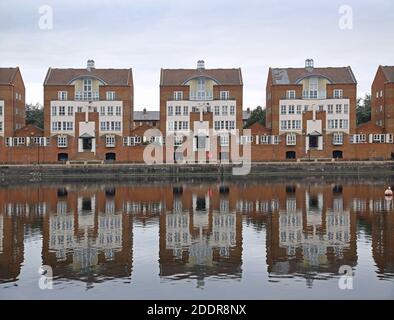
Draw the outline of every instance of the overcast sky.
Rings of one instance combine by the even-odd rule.
[[[133,68],[135,91],[135,109],[159,110],[159,82],[160,68],[195,68],[198,59],[204,59],[207,68],[242,68],[244,84],[244,108],[265,105],[265,87],[269,67],[303,67],[305,58],[314,58],[316,67],[333,66],[351,66],[359,83],[357,95],[361,96],[370,91],[370,87],[378,65],[394,65],[394,0],[383,0],[311,1],[305,0],[289,1],[267,0],[201,0],[197,1],[175,0],[112,0],[108,1],[92,0],[85,1],[57,0],[1,0],[0,5],[0,66],[20,66],[25,83],[28,103],[42,102],[43,96],[42,86],[48,67],[69,68],[85,67],[87,59],[94,59],[98,68]],[[43,30],[39,28],[39,8],[44,5],[53,7],[53,30]],[[340,14],[339,10],[342,5],[349,5],[353,10],[353,28],[344,30],[339,27]]]

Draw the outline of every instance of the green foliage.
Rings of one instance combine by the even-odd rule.
[[[257,107],[257,108],[252,111],[250,117],[244,127],[245,128],[249,128],[255,123],[259,123],[264,126],[265,126],[266,112],[267,111],[260,106]]]
[[[29,125],[29,124],[34,125],[42,129],[44,128],[44,113],[42,105],[41,105],[37,103],[36,105],[28,104],[26,106],[26,124]]]
[[[366,94],[364,98],[359,98],[357,101],[356,113],[357,121],[357,125],[359,125],[370,121],[371,119],[371,96],[370,94]]]

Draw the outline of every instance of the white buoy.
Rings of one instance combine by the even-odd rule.
[[[394,196],[393,195],[393,190],[392,192],[391,187],[387,187],[389,188],[385,191],[385,196],[390,197]]]

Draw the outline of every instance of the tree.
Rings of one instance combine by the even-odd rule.
[[[249,128],[255,123],[259,123],[264,126],[265,126],[266,112],[267,111],[260,106],[257,107],[257,108],[252,111],[250,116],[245,125],[244,128]]]
[[[42,105],[41,106],[38,102],[36,105],[28,104],[26,106],[26,124],[29,125],[29,124],[34,125],[42,129],[44,128],[44,113]]]
[[[356,113],[357,121],[357,125],[359,125],[370,121],[371,119],[371,96],[370,94],[366,94],[364,98],[358,98],[357,101]]]

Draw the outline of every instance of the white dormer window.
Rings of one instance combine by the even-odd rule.
[[[106,100],[109,101],[114,101],[115,99],[115,92],[113,91],[107,91],[106,94]]]
[[[343,90],[341,89],[335,89],[333,93],[333,97],[336,99],[342,99],[343,97]]]
[[[179,101],[183,100],[183,92],[181,91],[175,91],[174,94],[174,100]]]
[[[58,100],[62,101],[66,101],[67,99],[67,91],[58,91]]]
[[[220,100],[229,100],[230,95],[229,92],[230,91],[220,91]]]
[[[296,91],[294,90],[287,90],[286,97],[287,95],[287,99],[295,99],[296,97]]]

